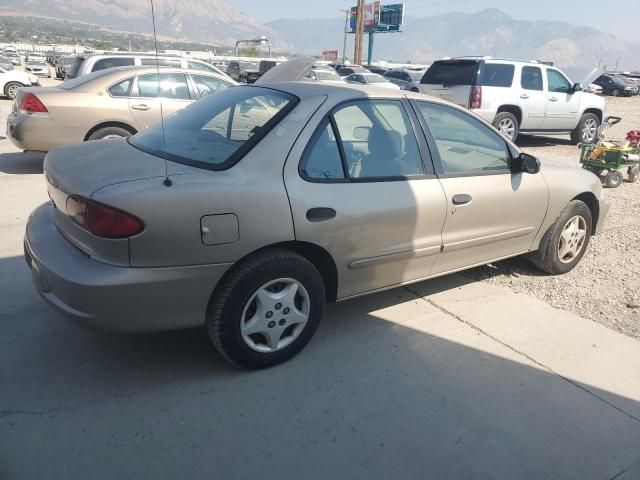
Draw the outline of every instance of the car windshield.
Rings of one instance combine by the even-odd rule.
[[[143,151],[175,162],[213,170],[220,170],[228,168],[237,162],[257,144],[298,102],[297,98],[286,93],[258,87],[229,88],[214,95],[208,96],[166,119],[163,127],[162,123],[158,123],[146,130],[130,138],[131,145]]]
[[[383,77],[379,75],[375,74],[371,74],[373,75],[366,75],[366,77],[369,83],[387,83],[387,80]]]
[[[340,80],[340,78],[338,74],[334,71],[324,70],[315,70],[316,75],[319,80]]]

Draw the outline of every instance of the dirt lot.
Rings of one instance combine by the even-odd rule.
[[[524,259],[514,259],[475,269],[464,274],[472,278],[508,286],[516,291],[536,296],[557,308],[570,311],[630,336],[640,339],[640,183],[630,184],[626,182],[618,188],[606,190],[611,200],[611,209],[604,233],[593,238],[588,251],[579,266],[567,275],[556,277],[542,275]],[[523,149],[539,157],[559,159],[575,164],[579,156],[579,150],[564,137],[525,137],[518,142]],[[627,131],[640,128],[640,96],[629,98],[608,98],[607,114],[623,117],[623,121],[610,130],[610,138],[624,138]]]

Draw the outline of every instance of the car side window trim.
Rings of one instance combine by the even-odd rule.
[[[420,124],[424,132],[434,165],[437,178],[447,178],[468,177],[481,176],[504,175],[513,173],[510,168],[492,170],[449,173],[444,173],[444,165],[438,149],[435,138],[423,115],[419,113],[419,103],[435,105],[440,105],[439,103],[426,100],[417,100],[411,99],[410,101]],[[504,140],[505,146],[509,156],[509,166],[512,162],[514,157],[514,151],[506,140]],[[454,107],[449,107],[477,121],[480,121],[462,109],[458,109]],[[481,122],[485,126],[489,127],[499,136],[501,135],[491,126],[485,123]]]
[[[417,128],[424,134],[419,117],[415,113],[406,98],[399,98],[377,97],[375,98],[362,98],[345,100],[335,105],[325,114],[308,141],[298,163],[298,173],[303,180],[312,183],[372,183],[406,181],[411,180],[433,179],[437,178],[434,168],[432,149],[422,136],[418,134]],[[345,105],[360,102],[373,101],[395,101],[400,103],[407,116],[417,144],[423,171],[422,175],[401,176],[361,177],[351,177],[349,171],[343,143],[333,114],[339,110]],[[327,125],[327,121],[331,125],[338,147],[341,159],[344,178],[313,178],[304,174],[304,163],[308,157],[309,151],[314,146],[315,142]]]

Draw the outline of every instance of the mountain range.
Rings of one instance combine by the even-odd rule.
[[[640,68],[640,44],[632,43],[593,28],[555,21],[526,21],[514,19],[497,9],[490,9],[475,13],[451,13],[427,17],[406,17],[401,33],[375,35],[374,60],[409,61],[427,63],[444,56],[469,55],[488,55],[552,61],[561,66],[596,66],[600,64],[613,68],[618,60],[622,69]],[[344,23],[341,18],[285,19],[263,23],[229,5],[223,0],[154,0],[157,33],[163,37],[233,46],[236,40],[266,35],[278,51],[305,54],[320,54],[323,50],[342,49]],[[146,33],[153,32],[150,0],[0,0],[0,10],[5,10],[85,22],[121,30]],[[353,39],[350,35],[347,53],[351,53]]]

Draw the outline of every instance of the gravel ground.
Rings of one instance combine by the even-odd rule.
[[[604,233],[593,238],[586,254],[579,265],[571,272],[562,276],[547,276],[540,273],[526,260],[518,258],[471,270],[463,273],[470,278],[508,286],[517,292],[525,293],[539,298],[560,309],[570,311],[632,337],[640,339],[640,184],[625,183],[618,188],[606,190],[612,202]],[[518,142],[524,150],[539,157],[561,159],[576,164],[580,151],[564,137],[528,137]],[[609,138],[624,138],[627,131],[640,128],[640,96],[629,98],[617,98],[607,97],[607,114],[623,117],[623,121],[609,131]]]

